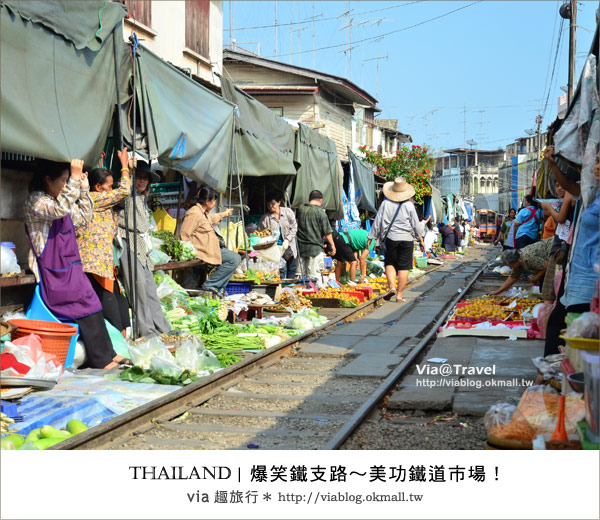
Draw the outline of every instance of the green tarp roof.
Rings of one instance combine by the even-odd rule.
[[[352,151],[348,146],[348,154],[351,164],[351,171],[355,186],[356,194],[360,189],[361,196],[356,206],[360,209],[376,212],[376,204],[377,200],[376,193],[375,178],[373,172],[373,167],[362,161]]]
[[[296,175],[296,169],[294,163],[294,132],[291,126],[267,107],[235,86],[230,80],[221,76],[221,85],[224,98],[237,106],[235,118],[235,157],[239,173],[244,176],[291,175]]]
[[[343,218],[343,210],[341,197],[343,178],[343,173],[339,159],[338,159],[334,142],[327,137],[299,122],[299,126],[296,136],[296,144],[294,158],[300,165],[297,174],[293,205],[298,206],[309,201],[309,195],[312,190],[320,190],[324,196],[322,208],[335,211],[334,218]]]
[[[125,6],[119,2],[97,1],[62,1],[58,0],[48,1],[5,1],[1,3],[14,13],[18,13],[23,19],[40,24],[73,43],[76,49],[80,50],[85,48],[95,51],[99,50],[104,42],[110,35],[115,27],[125,16],[127,12]]]
[[[228,180],[233,128],[233,105],[168,64],[149,50],[140,46],[136,62],[138,67],[137,74],[138,93],[147,135],[147,152],[152,160],[157,158],[160,164],[177,170],[197,181],[208,185],[222,192],[226,190]]]
[[[40,24],[31,22],[13,12],[14,7],[4,4],[0,9],[1,30],[0,35],[1,139],[2,150],[58,161],[69,161],[73,158],[83,158],[88,165],[97,163],[108,134],[116,99],[113,33],[103,35],[103,41],[95,51],[85,46],[78,50],[73,43]],[[127,66],[126,47],[118,32],[118,62]],[[20,10],[31,7],[30,2],[17,2]],[[66,2],[59,2],[56,8],[65,9]],[[42,9],[47,2],[35,2]],[[91,4],[99,2],[82,2],[81,6]],[[120,7],[115,13],[126,14]]]

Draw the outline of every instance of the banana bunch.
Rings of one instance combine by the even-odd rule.
[[[12,418],[8,417],[5,413],[1,413],[1,423],[0,430],[1,428],[1,433],[7,433],[11,431],[16,431],[14,430],[10,430],[11,426],[9,426],[15,422]]]

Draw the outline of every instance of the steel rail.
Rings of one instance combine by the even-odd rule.
[[[442,315],[438,319],[435,324],[405,358],[390,374],[373,393],[369,398],[338,431],[325,447],[326,450],[334,450],[339,448],[355,430],[368,416],[371,412],[385,396],[395,385],[397,381],[411,366],[413,362],[421,353],[429,343],[433,336],[437,333],[438,329],[444,322],[456,304],[472,286],[484,270],[488,263],[485,263],[479,270],[475,272],[465,288],[450,301]]]
[[[118,416],[49,448],[60,450],[87,449],[100,449],[118,438],[133,432],[148,424],[173,418],[219,394],[223,389],[242,379],[247,375],[272,363],[291,352],[296,345],[341,322],[372,307],[377,307],[379,303],[391,293],[388,291],[349,310],[322,325],[287,340],[271,348],[228,367],[218,372]],[[436,267],[410,280],[408,286],[430,273],[439,270],[442,266]]]

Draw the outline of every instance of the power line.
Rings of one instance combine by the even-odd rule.
[[[557,61],[558,56],[561,44],[563,31],[564,20],[565,19],[561,18],[561,23],[559,29],[559,33],[556,50],[552,72],[552,73],[548,90],[544,107],[542,114],[542,118],[544,118],[548,107],[549,99],[552,89],[552,85],[556,69]]]
[[[387,36],[405,31],[425,24],[445,17],[484,1],[485,0],[476,0],[476,1],[433,18],[425,20],[416,24],[382,34],[377,36],[365,38],[352,43],[355,44],[376,40]],[[347,43],[343,43],[315,49],[316,51],[325,50],[333,48],[343,47]],[[305,50],[294,54],[300,54],[308,52],[312,52],[312,50]],[[274,56],[267,56],[267,58],[274,58]]]
[[[555,16],[554,25],[551,43],[550,52],[546,76],[543,91],[545,94],[548,81],[548,78],[550,74],[550,69],[552,61],[552,52],[554,44],[554,40],[556,33],[556,24],[559,10],[555,8]],[[558,4],[560,0],[557,0],[557,4]],[[540,108],[538,111],[541,111],[541,105]],[[543,101],[543,95],[541,99]]]
[[[427,0],[414,0],[414,1],[374,10],[365,11],[359,12],[354,14],[355,16],[388,10],[415,4],[420,3]],[[274,24],[250,27],[246,27],[229,29],[224,29],[227,31],[237,31],[250,30],[263,29],[286,26],[292,24],[288,23],[284,23],[282,24]],[[293,23],[293,25],[298,25],[311,23],[315,22],[320,22],[334,20],[339,19],[340,15],[317,20],[313,20],[310,18],[305,21],[301,21]]]

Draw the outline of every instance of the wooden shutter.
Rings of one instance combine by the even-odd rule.
[[[185,31],[186,43],[186,47],[208,59],[209,57],[209,24],[210,0],[186,0],[185,4],[186,10]]]
[[[129,17],[147,26],[147,27],[151,27],[152,22],[151,13],[151,8],[152,4],[151,0],[124,0],[123,4],[124,3],[127,8]]]

